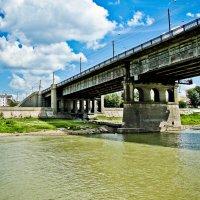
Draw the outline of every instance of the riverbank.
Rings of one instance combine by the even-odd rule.
[[[29,136],[36,135],[44,136],[47,135],[57,135],[55,136],[62,135],[89,135],[97,133],[97,134],[104,133],[113,132],[112,128],[107,126],[98,124],[94,122],[79,120],[54,119],[43,119],[29,118],[25,118],[23,119],[0,119],[0,136],[19,136],[24,135],[22,136],[31,135]]]
[[[62,135],[87,135],[105,133],[115,133],[117,128],[121,127],[122,123],[121,118],[98,117],[90,121],[77,120],[55,119],[39,119],[33,118],[13,119],[15,118],[9,119],[0,119],[0,136],[10,136],[31,135],[29,136],[36,135],[44,136],[46,135],[53,136],[53,135],[57,136]],[[183,129],[191,129],[200,130],[200,115],[182,115],[181,118]]]

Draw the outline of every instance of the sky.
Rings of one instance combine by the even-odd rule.
[[[70,77],[80,72],[80,57],[81,59],[81,69],[82,71],[99,63],[108,58],[112,57],[112,41],[114,41],[115,47],[115,54],[117,54],[155,37],[163,33],[168,31],[168,25],[167,10],[169,6],[170,11],[171,27],[173,28],[200,17],[200,0],[163,0],[161,1],[155,0],[58,0],[54,1],[50,0],[0,0],[0,93],[12,94],[20,100],[33,91],[38,91],[40,79],[42,82],[42,89],[49,87],[52,82],[52,77],[53,71],[57,83]],[[184,90],[200,84],[200,76],[193,79],[193,85],[187,86],[182,86],[178,89],[181,95],[185,94]]]

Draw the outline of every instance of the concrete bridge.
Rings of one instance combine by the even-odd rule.
[[[200,18],[172,30],[144,43],[115,56],[95,66],[57,84],[53,84],[45,90],[34,93],[25,99],[21,106],[51,107],[54,113],[81,114],[85,113],[88,114],[103,111],[103,100],[102,96],[109,93],[124,90],[124,104],[123,127],[118,131],[125,132],[167,131],[174,130],[179,130],[181,127],[180,117],[177,99],[177,82],[182,79],[194,77],[200,75]],[[136,92],[140,97],[136,99]]]

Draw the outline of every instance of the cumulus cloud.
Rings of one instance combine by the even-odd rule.
[[[195,17],[199,18],[200,17],[200,13],[194,13],[188,12],[186,15],[186,16],[194,18]]]
[[[143,12],[139,11],[138,11],[134,13],[132,19],[128,20],[127,25],[131,27],[134,26],[145,26],[145,25],[149,26],[153,24],[154,22],[154,18],[150,17],[151,16],[146,16]]]
[[[26,36],[30,42],[35,43],[57,43],[62,42],[68,40],[75,40],[85,42],[90,42],[99,40],[103,38],[108,32],[113,30],[116,26],[115,22],[112,22],[107,19],[108,15],[108,11],[102,7],[99,6],[91,0],[59,0],[55,1],[43,0],[30,0],[26,1],[22,0],[9,0],[2,2],[2,8],[5,13],[5,18],[0,21],[0,26],[3,31],[7,31],[11,34],[17,37],[21,34]]]
[[[9,85],[14,89],[18,90],[16,91],[27,93],[27,94],[33,92],[31,91],[36,91],[39,89],[39,85],[40,79],[42,82],[42,87],[43,89],[49,87],[52,82],[52,74],[48,74],[40,75],[41,76],[31,74],[26,72],[24,72],[23,75],[21,75],[18,73],[13,73],[12,75],[12,79]],[[61,79],[57,76],[55,76],[55,82],[59,82],[60,80]]]
[[[54,1],[44,0],[5,0],[7,1],[0,0],[1,9],[0,10],[0,23],[1,31],[9,33],[6,37],[0,37],[0,68],[7,68],[13,72],[11,79],[10,87],[20,90],[29,90],[35,79],[38,83],[41,78],[45,82],[42,84],[48,87],[51,81],[52,72],[58,70],[65,70],[67,65],[73,72],[73,62],[79,62],[80,56],[83,62],[87,60],[83,53],[74,53],[73,49],[70,48],[67,42],[72,40],[85,43],[87,48],[95,49],[105,46],[101,42],[105,35],[114,30],[116,26],[116,22],[110,21],[108,18],[108,11],[91,0],[58,0]],[[59,76],[55,80],[60,81]]]
[[[83,63],[87,60],[83,53],[75,54],[71,48],[70,48],[66,42],[57,43],[53,44],[46,45],[42,44],[33,47],[29,45],[23,45],[19,48],[19,41],[9,40],[4,37],[0,37],[0,68],[5,67],[10,69],[13,73],[12,79],[10,83],[10,87],[20,90],[30,90],[31,85],[33,84],[33,80],[37,80],[38,83],[40,79],[44,80],[43,86],[44,85],[48,86],[51,82],[49,77],[52,76],[53,71],[66,69],[66,65],[71,68],[71,62],[79,61],[81,56]],[[58,77],[57,80],[61,80]]]
[[[21,69],[34,70],[32,69],[43,70],[51,71],[53,70],[64,69],[65,65],[70,62],[75,61],[79,61],[80,57],[82,57],[82,61],[86,61],[86,57],[81,53],[75,54],[65,41],[63,42],[46,45],[41,44],[34,47],[27,45],[23,45],[23,43],[21,49],[19,46],[20,43],[17,41],[12,41],[6,40],[6,38],[1,36],[0,41],[0,66],[7,66],[12,69]]]

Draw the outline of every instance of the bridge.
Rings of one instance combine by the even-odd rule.
[[[57,84],[53,84],[48,88],[42,91],[35,92],[25,99],[21,106],[46,107],[51,107],[54,113],[66,113],[71,115],[82,114],[88,114],[103,111],[103,100],[102,95],[123,90],[124,94],[124,104],[123,127],[118,131],[125,132],[167,131],[174,130],[179,130],[181,126],[177,97],[177,82],[183,79],[199,76],[200,74],[200,18],[199,18],[172,30],[146,42],[117,55],[76,75]]]

